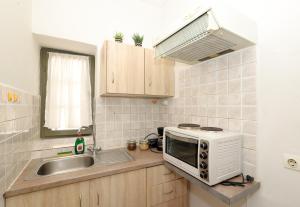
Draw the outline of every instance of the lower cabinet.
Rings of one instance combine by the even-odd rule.
[[[89,183],[88,181],[82,182],[53,188],[45,190],[20,195],[6,199],[6,207],[72,207],[89,207]]]
[[[43,190],[7,198],[6,201],[6,207],[90,207],[153,207],[187,207],[187,182],[186,180],[170,171],[162,165],[113,175],[91,180]]]
[[[90,206],[93,207],[146,207],[146,169],[142,169],[140,170],[132,171],[125,173],[118,174],[93,180],[90,181]]]
[[[163,164],[159,166],[153,167],[147,169],[147,207],[188,207],[188,202],[187,198],[188,188],[187,190],[188,185],[187,181],[183,178],[167,169]]]

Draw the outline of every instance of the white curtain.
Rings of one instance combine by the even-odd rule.
[[[59,53],[53,53],[49,53],[46,95],[45,118],[45,127],[54,130],[60,130],[77,129],[83,126],[88,126],[92,124],[91,92],[90,73],[90,68],[89,57],[85,56],[74,55]]]

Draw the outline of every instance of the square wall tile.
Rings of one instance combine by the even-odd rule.
[[[251,62],[255,62],[256,60],[256,48],[254,47],[251,47],[247,48],[243,50],[242,51],[242,60],[244,64],[250,63]]]
[[[230,68],[241,65],[242,63],[242,59],[241,52],[239,51],[231,53],[228,56],[228,67]]]
[[[245,120],[250,120],[255,121],[256,119],[256,107],[250,106],[246,106],[242,108],[242,118]]]

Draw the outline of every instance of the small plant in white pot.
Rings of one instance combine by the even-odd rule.
[[[116,32],[116,34],[114,36],[115,41],[121,43],[123,42],[123,37],[124,37],[123,33],[119,32]]]
[[[141,48],[142,45],[144,36],[142,35],[137,34],[139,33],[135,33],[132,37],[133,41],[134,39],[135,46],[140,46]]]

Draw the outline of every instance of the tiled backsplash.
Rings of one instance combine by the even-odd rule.
[[[100,146],[106,149],[110,148],[123,147],[125,146],[128,139],[134,139],[139,140],[143,138],[148,134],[156,131],[155,127],[155,123],[159,118],[159,105],[156,101],[151,99],[131,98],[102,97],[101,97],[96,99],[96,117],[95,115],[96,129],[97,141]]]
[[[9,186],[20,172],[31,157],[31,145],[34,139],[39,139],[39,114],[40,100],[38,96],[34,96],[22,91],[0,84],[0,96],[1,94],[0,103],[0,153],[1,157],[0,162],[0,192],[3,193],[5,189]],[[2,201],[0,199],[0,207]]]
[[[190,67],[184,70],[176,71],[179,73],[177,83],[178,93],[177,97],[168,99],[168,105],[160,105],[159,110],[160,123],[155,124],[164,126],[171,125],[177,125],[178,123],[187,122],[198,123],[203,126],[217,126],[227,130],[242,133],[244,138],[243,147],[244,165],[244,172],[254,175],[256,170],[256,90],[256,51],[254,46],[246,49],[225,55]]]

